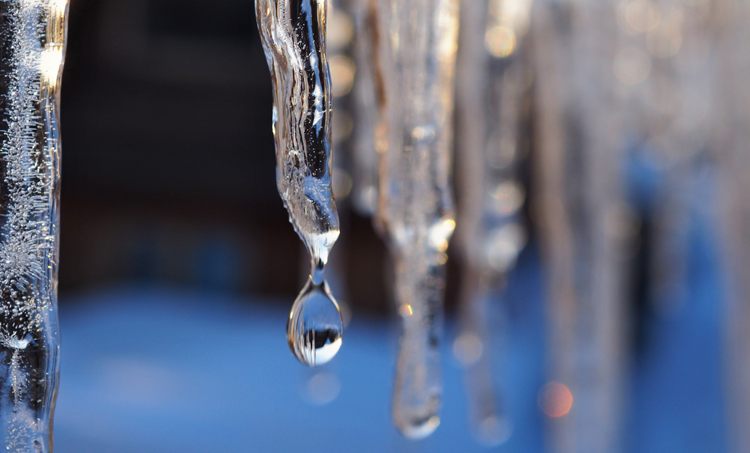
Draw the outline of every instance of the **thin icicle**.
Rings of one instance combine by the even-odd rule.
[[[527,70],[520,54],[520,47],[527,28],[530,2],[523,0],[495,0],[479,1],[467,0],[462,3],[460,40],[457,68],[457,175],[459,199],[457,242],[462,259],[459,332],[453,347],[458,359],[466,366],[465,377],[473,433],[483,444],[496,445],[508,439],[512,425],[493,386],[490,359],[493,355],[488,314],[488,302],[514,265],[518,254],[525,244],[525,229],[519,217],[525,198],[525,191],[518,179],[517,166],[520,155],[519,117],[526,84]]]
[[[377,5],[378,47],[375,51],[378,64],[376,70],[383,78],[382,104],[388,120],[378,125],[383,137],[387,137],[387,148],[382,152],[378,218],[387,233],[395,267],[395,293],[402,324],[402,333],[394,389],[392,415],[397,428],[408,438],[420,438],[431,434],[438,425],[442,394],[440,374],[439,345],[442,335],[442,301],[444,285],[443,269],[449,239],[455,227],[449,183],[452,141],[453,82],[458,28],[458,0],[382,0]]]

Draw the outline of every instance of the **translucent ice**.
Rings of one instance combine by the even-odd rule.
[[[287,336],[292,351],[299,360],[310,366],[326,362],[334,356],[341,344],[342,324],[340,310],[323,280],[323,274],[329,253],[339,234],[339,221],[331,186],[331,110],[330,79],[325,50],[325,38],[327,5],[325,0],[256,0],[256,17],[274,88],[273,130],[275,139],[277,162],[277,184],[279,192],[289,213],[290,221],[305,244],[312,258],[312,272],[308,283],[294,304],[287,328]]]
[[[442,303],[444,284],[443,269],[449,239],[455,227],[449,181],[449,169],[451,157],[453,80],[458,27],[458,2],[454,0],[381,0],[370,4],[377,10],[369,13],[375,28],[369,32],[375,36],[373,53],[377,66],[378,104],[383,113],[377,120],[375,142],[381,156],[380,169],[378,222],[387,234],[395,266],[396,299],[402,319],[402,333],[394,389],[392,413],[395,424],[406,437],[418,438],[430,435],[439,424],[442,389],[440,374],[439,345],[442,335]]]
[[[323,280],[322,269],[315,269],[313,276],[307,283],[295,302],[291,312],[287,328],[287,337],[291,350],[303,363],[313,366],[323,364],[331,360],[336,354],[341,346],[343,326],[342,319],[338,305],[330,293],[327,283]]]
[[[59,142],[57,118],[59,81],[64,54],[67,4],[66,0],[12,0],[0,2],[2,49],[0,61],[1,131],[0,166],[2,170],[0,198],[0,441],[8,452],[49,452],[52,444],[51,419],[57,386],[59,338],[57,320],[57,256],[59,176]]]

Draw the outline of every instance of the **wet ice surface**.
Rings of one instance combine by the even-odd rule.
[[[391,324],[369,321],[361,315],[354,318],[341,359],[322,368],[319,375],[288,360],[280,326],[287,315],[284,309],[213,294],[160,289],[113,288],[107,291],[62,300],[61,321],[65,328],[61,384],[55,423],[57,453],[137,453],[243,451],[278,453],[305,451],[442,453],[495,451],[478,446],[470,435],[460,366],[446,358],[443,367],[445,389],[441,427],[430,437],[417,443],[402,439],[390,421],[390,391],[397,332]],[[698,453],[723,450],[718,363],[718,276],[709,272],[697,275],[694,295],[684,315],[658,326],[658,346],[636,373],[628,451],[670,453]],[[497,451],[512,453],[542,453],[542,416],[537,404],[537,391],[544,385],[542,352],[544,345],[541,277],[535,250],[523,254],[507,292],[512,314],[504,369],[496,368],[495,383],[508,389],[507,411],[513,423],[512,438]],[[448,359],[451,345],[447,341],[441,352]],[[308,395],[309,389],[320,391],[313,398]]]
[[[331,189],[330,146],[330,129],[331,111],[330,80],[325,53],[325,2],[321,0],[257,0],[256,5],[256,16],[274,88],[273,130],[276,144],[278,189],[290,216],[290,220],[312,254],[326,263],[328,251],[335,241],[339,230],[338,217]]]
[[[0,2],[2,54],[0,58],[1,131],[0,166],[0,278],[0,442],[8,452],[49,452],[49,418],[57,382],[58,329],[56,307],[57,265],[57,213],[59,162],[56,95],[63,55],[65,0],[17,0]]]
[[[274,89],[273,125],[277,160],[277,186],[294,228],[307,247],[312,262],[310,279],[294,303],[287,326],[288,343],[294,355],[304,364],[312,366],[330,361],[342,345],[343,323],[338,305],[322,280],[329,253],[339,234],[339,221],[331,186],[331,141],[330,118],[332,107],[329,72],[325,52],[326,0],[256,0],[256,17]]]

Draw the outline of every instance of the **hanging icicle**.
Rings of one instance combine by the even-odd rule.
[[[380,163],[379,220],[387,233],[395,270],[395,294],[402,325],[402,333],[398,357],[392,409],[394,422],[400,431],[410,439],[428,436],[438,425],[442,391],[440,372],[439,347],[442,334],[442,299],[445,282],[443,271],[449,239],[455,227],[449,183],[452,140],[453,83],[458,26],[458,0],[382,0],[376,5],[377,39],[375,71],[383,78],[379,102],[388,117],[378,124],[376,134],[386,138]]]
[[[277,183],[280,194],[289,213],[290,221],[308,249],[312,261],[310,278],[294,304],[287,325],[287,337],[291,350],[301,362],[310,366],[320,365],[331,360],[339,350],[342,341],[343,323],[339,307],[330,292],[324,277],[325,266],[331,249],[339,235],[339,221],[331,185],[331,168],[330,127],[332,103],[329,72],[325,49],[327,0],[256,0],[256,17],[274,89],[273,127],[277,160]]]
[[[378,204],[378,168],[379,154],[387,149],[387,139],[384,135],[385,127],[385,102],[383,90],[383,76],[379,73],[383,68],[378,62],[378,53],[380,34],[384,31],[378,21],[382,19],[378,13],[378,5],[381,0],[352,0],[357,33],[355,54],[357,66],[357,77],[354,84],[354,91],[356,115],[352,165],[353,169],[353,206],[361,215],[372,216],[376,213]]]
[[[50,452],[52,448],[52,417],[57,389],[59,369],[59,339],[57,305],[57,265],[58,261],[60,144],[58,126],[59,88],[65,49],[67,0],[14,0],[0,3],[2,46],[2,125],[0,158],[2,169],[2,195],[0,225],[0,354],[2,360],[0,383],[0,444],[12,453]]]
[[[464,0],[462,4],[460,38],[457,67],[457,190],[459,194],[457,244],[462,260],[459,332],[454,344],[454,353],[465,368],[466,391],[469,396],[470,419],[474,436],[485,445],[498,445],[509,438],[512,426],[492,385],[491,360],[493,354],[488,315],[490,311],[489,300],[498,295],[526,240],[525,229],[519,215],[525,200],[525,191],[519,180],[518,169],[521,139],[519,123],[529,69],[520,53],[530,14],[530,0]]]
[[[555,403],[542,405],[549,418],[549,447],[552,452],[587,453],[620,451],[622,372],[625,350],[623,342],[624,323],[625,275],[622,256],[626,241],[619,228],[628,211],[625,203],[621,169],[623,164],[619,109],[613,69],[618,42],[615,1],[558,2],[541,0],[535,3],[532,31],[534,63],[535,135],[538,164],[535,169],[536,200],[532,202],[539,227],[548,278],[548,349],[550,382],[540,394],[540,400]]]

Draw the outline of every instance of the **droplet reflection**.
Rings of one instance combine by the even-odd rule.
[[[313,366],[325,364],[333,358],[341,347],[343,328],[343,322],[339,307],[331,295],[326,283],[317,284],[310,279],[296,300],[292,308],[287,326],[287,338],[290,348],[295,356],[303,363],[309,366]]]
[[[410,423],[400,423],[396,421],[399,429],[404,436],[405,437],[412,440],[419,440],[427,437],[434,432],[440,423],[439,417],[435,415],[431,416],[431,417],[419,420],[411,420]]]

